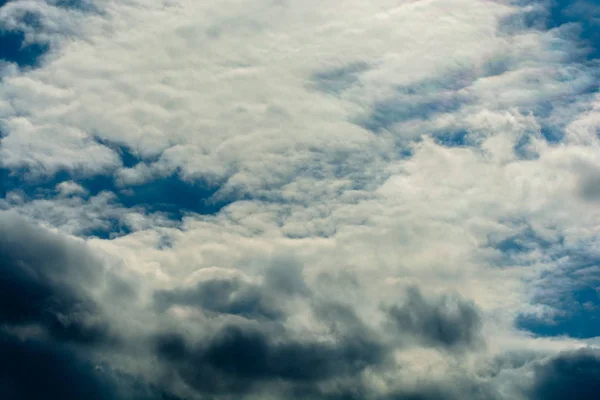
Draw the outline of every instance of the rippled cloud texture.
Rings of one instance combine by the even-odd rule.
[[[0,398],[8,400],[59,399],[123,400],[266,399],[354,400],[597,400],[600,387],[600,6],[595,0],[152,0],[0,0]]]

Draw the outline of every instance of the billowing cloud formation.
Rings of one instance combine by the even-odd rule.
[[[599,121],[600,6],[589,0],[410,0],[272,2],[264,0],[196,1],[192,0],[16,0],[0,2],[0,355],[0,399],[214,399],[533,400],[575,397],[586,399],[597,393],[600,301]]]
[[[118,345],[118,338],[112,333],[109,321],[101,308],[88,291],[108,283],[110,291],[120,291],[128,286],[114,277],[106,276],[105,266],[85,244],[35,227],[15,215],[2,213],[0,217],[0,269],[1,273],[0,288],[2,295],[0,302],[0,351],[3,355],[0,365],[0,392],[3,398],[14,399],[33,399],[42,397],[68,399],[81,399],[160,398],[160,392],[144,384],[139,389],[134,386],[135,379],[109,371],[105,371],[93,361],[92,353],[96,350],[105,351]]]

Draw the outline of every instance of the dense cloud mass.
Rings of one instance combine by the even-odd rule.
[[[237,314],[252,318],[261,317],[272,319],[278,318],[282,315],[277,309],[274,300],[268,298],[258,286],[245,285],[238,280],[212,280],[200,283],[192,289],[182,289],[170,291],[162,291],[155,294],[157,305],[161,308],[177,305],[193,306],[218,313]]]
[[[546,400],[561,399],[568,397],[580,399],[593,399],[597,397],[600,386],[600,355],[596,349],[582,349],[574,352],[564,352],[553,358],[536,370],[536,379],[532,393],[532,399],[542,399]]]
[[[0,0],[0,399],[208,400],[513,400],[596,399],[600,390],[600,94],[600,6],[591,0],[349,0],[268,1],[264,0]]]
[[[23,220],[12,215],[2,214],[0,227],[0,269],[2,277],[0,283],[1,298],[0,303],[0,315],[4,323],[16,326],[40,325],[46,329],[48,334],[64,341],[84,342],[99,342],[107,339],[107,328],[98,308],[94,301],[83,294],[73,283],[77,282],[84,287],[97,279],[101,275],[103,266],[91,253],[83,243],[72,243],[58,235],[38,230]]]
[[[410,334],[427,345],[451,347],[463,345],[471,345],[476,341],[481,322],[478,311],[474,305],[453,296],[447,296],[428,302],[420,292],[418,288],[409,288],[406,301],[400,306],[392,306],[388,311],[392,319],[400,333]]]
[[[186,382],[204,392],[225,392],[244,393],[254,386],[266,382],[282,381],[291,384],[311,384],[347,375],[356,375],[367,367],[381,363],[385,355],[381,346],[368,338],[356,337],[343,338],[340,343],[327,343],[294,341],[287,338],[280,339],[272,338],[260,331],[246,330],[236,326],[229,326],[216,333],[218,337],[199,348],[189,347],[179,338],[174,337],[160,338],[157,346],[159,355],[172,364]]]
[[[25,220],[12,214],[0,213],[0,236],[0,290],[2,295],[0,302],[0,352],[2,356],[0,363],[0,391],[5,399],[22,399],[53,398],[60,399],[105,399],[138,398],[138,391],[141,398],[159,398],[160,393],[149,387],[143,391],[132,386],[135,379],[105,371],[93,361],[92,354],[93,350],[107,350],[117,345],[117,338],[112,334],[108,320],[87,289],[100,285],[106,272],[102,262],[85,244],[33,226]],[[116,277],[113,285],[118,288]]]

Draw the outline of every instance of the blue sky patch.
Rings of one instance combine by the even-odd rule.
[[[150,212],[166,212],[171,218],[180,219],[187,213],[191,212],[201,214],[215,214],[226,204],[212,200],[212,197],[218,189],[199,182],[189,182],[182,180],[178,175],[173,175],[166,177],[162,177],[141,185],[131,186],[118,191],[118,202],[122,204],[126,207],[131,207],[140,206]]]
[[[126,168],[131,168],[135,167],[139,163],[156,161],[158,158],[146,158],[142,157],[128,147],[107,139],[99,137],[94,137],[95,141],[100,144],[109,148],[119,155],[121,159],[122,165]]]
[[[549,249],[552,245],[556,244],[545,239],[536,234],[534,230],[530,228],[526,228],[518,234],[510,236],[495,243],[490,244],[495,248],[505,253],[512,254],[532,251],[532,250],[540,248],[541,249]]]
[[[40,199],[51,199],[58,194],[57,185],[66,181],[73,181],[85,188],[88,196],[95,196],[104,191],[113,192],[116,196],[115,203],[127,207],[143,208],[148,213],[165,213],[172,219],[180,220],[186,213],[215,214],[231,201],[221,199],[215,200],[213,196],[219,189],[218,185],[210,185],[200,180],[193,181],[183,180],[177,172],[167,176],[157,176],[144,183],[124,187],[117,184],[112,173],[102,175],[84,176],[76,171],[61,171],[52,176],[33,180],[24,179],[27,175],[27,170],[12,170],[5,168],[0,168],[0,198],[6,197],[7,193],[17,190],[23,194],[27,200]],[[102,139],[96,139],[99,143],[112,149],[121,157],[122,165],[127,168],[131,168],[141,163],[155,161],[140,157],[127,147]]]
[[[0,59],[9,62],[17,64],[21,68],[34,67],[38,66],[43,55],[49,51],[49,44],[37,43],[25,44],[25,35],[23,32],[15,31],[6,31],[0,30]]]
[[[579,92],[568,95],[560,95],[555,98],[546,99],[536,104],[531,108],[523,108],[521,111],[525,114],[531,112],[537,119],[541,126],[541,133],[548,142],[555,143],[561,140],[564,135],[564,128],[571,122],[581,113],[586,112],[590,107],[600,86],[598,79],[600,79],[600,69],[595,70],[591,69],[589,71],[594,77],[588,86],[582,88]]]
[[[51,49],[47,43],[27,42],[25,30],[29,28],[40,31],[41,23],[40,16],[32,12],[25,12],[20,18],[20,28],[13,27],[7,28],[4,21],[0,20],[0,59],[4,61],[17,64],[21,68],[30,68],[37,67],[40,63],[43,56]],[[0,5],[2,7],[9,2],[3,1]]]
[[[58,7],[77,10],[79,11],[90,12],[97,11],[97,9],[91,0],[54,0],[54,4]]]
[[[457,93],[461,89],[467,87],[473,82],[474,76],[469,69],[464,69],[442,76],[424,80],[414,84],[398,87],[396,91],[396,96],[385,101],[379,102],[375,105],[371,114],[357,124],[377,133],[388,128],[397,123],[414,119],[428,119],[435,115],[454,112],[470,101],[470,99]]]
[[[93,237],[105,240],[110,240],[119,237],[124,236],[133,232],[128,226],[121,221],[117,219],[105,219],[102,225],[95,227],[94,229],[88,230],[84,232],[85,236],[89,237]]]
[[[588,0],[523,0],[516,3],[523,6],[528,5],[534,6],[526,12],[520,11],[504,19],[498,28],[500,33],[504,32],[509,35],[519,31],[523,32],[532,29],[542,31],[555,29],[560,27],[562,31],[554,31],[559,35],[574,45],[570,48],[558,49],[561,53],[570,57],[574,67],[572,71],[565,71],[565,80],[576,78],[582,74],[590,74],[590,84],[570,94],[561,93],[554,98],[547,98],[530,107],[521,108],[521,112],[525,114],[530,112],[536,116],[541,126],[541,133],[547,141],[555,143],[563,139],[563,128],[580,113],[585,112],[590,102],[599,89],[600,70],[598,60],[600,60],[600,3]]]
[[[516,322],[517,328],[529,331],[538,336],[546,337],[561,336],[566,336],[584,339],[596,337],[600,336],[600,287],[595,287],[592,286],[579,289],[559,299],[561,305],[559,309],[560,313],[556,316],[550,319],[545,319],[522,315],[517,318]]]
[[[460,147],[468,145],[468,139],[469,131],[462,129],[464,130],[449,131],[451,132],[443,133],[437,132],[434,137],[434,141],[438,144],[448,147]]]
[[[528,330],[536,335],[545,337],[558,336],[568,336],[576,338],[591,338],[600,336],[600,260],[590,257],[572,255],[568,251],[561,254],[557,253],[554,258],[558,261],[556,268],[543,274],[538,293],[534,300],[537,303],[548,306],[557,311],[556,315],[549,317],[539,317],[524,314],[519,316],[515,322],[519,329]],[[560,258],[568,261],[559,261]]]
[[[500,31],[508,33],[530,29],[545,30],[551,30],[567,24],[577,24],[579,28],[578,36],[584,44],[588,47],[590,51],[587,55],[590,58],[598,58],[600,47],[600,6],[597,1],[589,0],[522,0],[517,3],[523,6],[528,5],[536,6],[525,12],[520,11],[505,18],[499,26]]]
[[[600,5],[597,1],[583,0],[554,0],[551,4],[547,21],[547,28],[551,29],[565,24],[574,23],[578,24],[580,28],[579,37],[589,51],[587,55],[588,59],[595,59],[600,58]]]
[[[35,181],[27,181],[20,178],[21,174],[13,174],[7,169],[0,169],[0,197],[5,197],[8,192],[19,190],[29,199],[50,199],[57,195],[56,185],[65,181],[73,181],[84,187],[88,192],[89,196],[94,196],[103,191],[113,192],[116,196],[115,203],[128,207],[142,208],[150,213],[159,212],[168,214],[170,218],[179,220],[187,213],[210,214],[216,213],[230,202],[224,201],[216,201],[211,198],[219,188],[200,182],[189,182],[182,179],[176,174],[165,177],[160,177],[146,183],[123,188],[116,185],[112,175],[99,175],[91,177],[81,177],[71,173],[63,171],[48,179]]]
[[[554,240],[550,240],[540,236],[530,226],[526,226],[521,229],[519,233],[505,237],[495,237],[489,236],[487,246],[493,249],[497,250],[497,255],[492,261],[494,266],[498,268],[521,267],[528,265],[531,261],[529,256],[533,251],[543,252],[545,258],[549,260],[557,260],[564,255],[564,238],[559,237]]]

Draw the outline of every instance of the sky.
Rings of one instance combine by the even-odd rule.
[[[0,0],[0,398],[8,400],[522,400],[597,399],[600,385],[600,4],[594,0]]]

